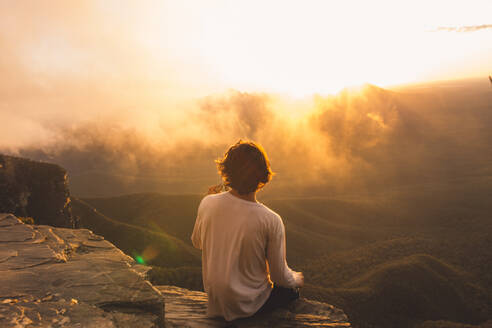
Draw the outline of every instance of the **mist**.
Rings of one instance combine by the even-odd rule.
[[[486,81],[475,81],[452,87],[433,86],[393,91],[370,85],[345,89],[333,95],[320,94],[297,100],[283,94],[270,91],[240,91],[219,81],[217,73],[194,57],[195,34],[201,27],[198,12],[175,8],[171,4],[129,5],[122,7],[112,3],[105,5],[93,2],[75,3],[54,0],[47,5],[39,3],[2,2],[0,26],[0,123],[0,152],[60,164],[68,170],[74,195],[101,196],[146,191],[169,193],[202,193],[211,184],[220,183],[214,161],[239,139],[251,139],[263,145],[269,154],[275,175],[273,182],[265,188],[264,195],[327,195],[371,191],[423,181],[446,181],[468,174],[482,174],[490,171],[490,158],[486,150],[492,136],[487,127],[490,122],[491,94]],[[181,21],[172,15],[179,9],[183,16]],[[151,14],[159,10],[168,21]],[[172,32],[177,20],[181,31]]]
[[[214,161],[239,139],[254,140],[263,145],[269,154],[275,175],[273,182],[265,188],[265,195],[333,195],[349,193],[366,193],[418,183],[440,183],[452,181],[469,175],[484,174],[491,170],[489,153],[485,151],[492,135],[487,127],[492,119],[490,112],[491,95],[485,92],[457,95],[455,91],[437,92],[435,88],[417,93],[386,90],[369,85],[356,89],[347,89],[334,96],[316,96],[297,111],[303,115],[291,115],[281,108],[288,101],[276,95],[249,93],[234,91],[197,100],[194,107],[171,125],[162,118],[157,128],[149,129],[137,119],[125,116],[103,119],[74,120],[69,124],[62,122],[40,125],[52,137],[41,142],[34,138],[24,145],[16,147],[6,144],[2,145],[2,152],[57,163],[69,170],[73,193],[85,196],[110,195],[134,192],[155,191],[166,193],[203,193],[209,185],[219,183]]]

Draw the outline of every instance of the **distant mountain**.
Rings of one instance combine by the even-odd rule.
[[[48,224],[60,227],[76,227],[77,223],[72,214],[70,200],[70,192],[68,186],[68,180],[66,170],[58,165],[50,163],[38,162],[32,160],[0,154],[0,213],[11,213],[21,217],[32,219],[35,224]]]
[[[446,263],[431,256],[423,254],[415,254],[398,260],[388,261],[360,274],[357,278],[346,282],[337,287],[329,288],[317,286],[311,282],[305,287],[306,295],[330,301],[339,306],[344,306],[354,325],[362,327],[412,327],[420,322],[435,320],[443,320],[462,323],[473,324],[479,324],[490,318],[492,302],[488,293],[479,286],[475,284],[472,278],[458,269]]]

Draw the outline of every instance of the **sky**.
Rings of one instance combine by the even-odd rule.
[[[156,121],[155,112],[167,118],[159,123],[175,127],[182,113],[193,109],[201,99],[230,91],[277,94],[295,98],[335,93],[345,87],[368,83],[383,86],[431,80],[442,80],[487,75],[491,73],[492,53],[492,2],[488,0],[452,1],[222,1],[126,1],[16,1],[0,0],[0,119],[6,123],[2,135],[3,143],[18,144],[31,140],[33,134],[42,139],[52,133],[53,125],[91,119],[129,122],[151,127]],[[175,128],[173,134],[187,133]]]

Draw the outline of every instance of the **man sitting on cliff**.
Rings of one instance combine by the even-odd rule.
[[[209,194],[200,203],[194,228],[191,238],[194,246],[202,251],[202,264],[203,284],[208,297],[208,315],[212,317],[221,316],[228,321],[270,311],[275,308],[280,307],[299,297],[298,288],[303,286],[304,280],[302,273],[292,271],[286,263],[285,229],[281,217],[276,213],[256,200],[256,192],[271,180],[272,173],[267,156],[262,147],[252,142],[239,141],[229,148],[222,159],[216,161],[220,175],[229,191],[218,193],[218,188],[210,187]]]

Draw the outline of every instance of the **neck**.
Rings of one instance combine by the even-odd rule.
[[[230,193],[236,197],[240,198],[244,200],[253,202],[257,202],[256,197],[256,191],[246,194],[239,194],[236,190],[231,188]]]

